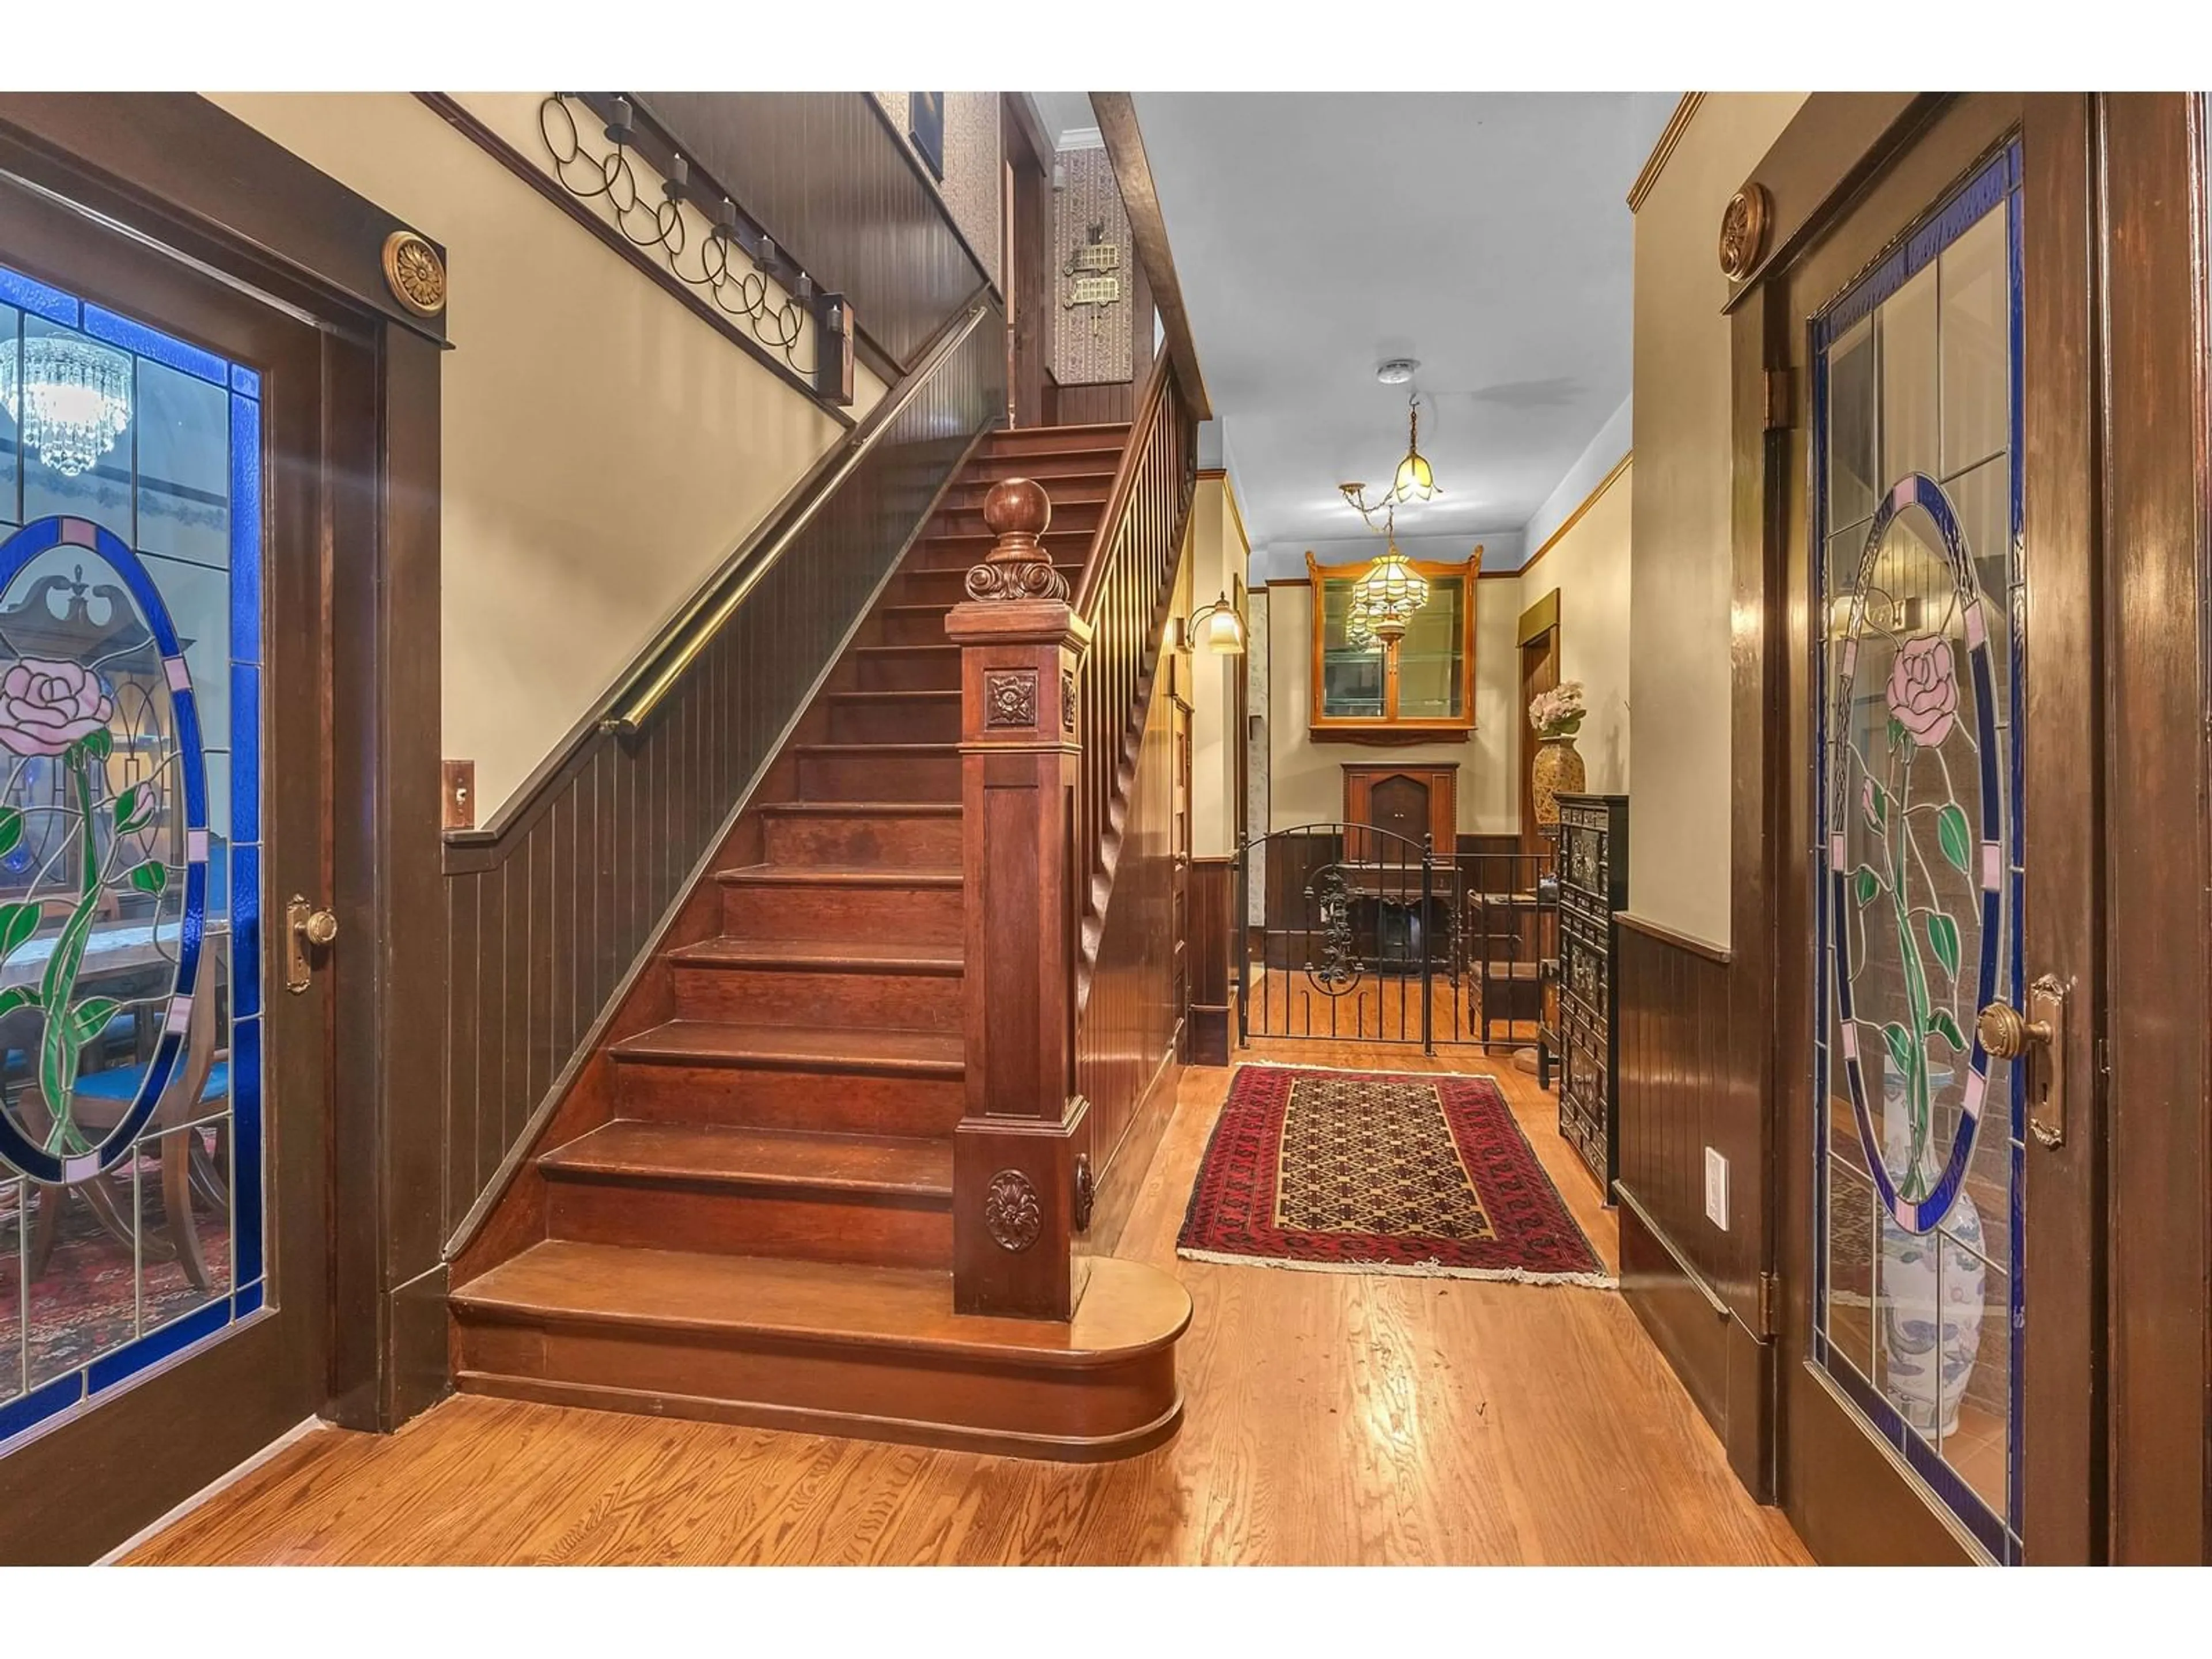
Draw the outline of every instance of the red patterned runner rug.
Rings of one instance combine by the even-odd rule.
[[[1338,1072],[1250,1065],[1240,1066],[1202,1162],[1177,1247],[1182,1257],[1230,1264],[1255,1262],[1302,1270],[1437,1276],[1599,1287],[1616,1285],[1541,1167],[1494,1081],[1483,1077]]]

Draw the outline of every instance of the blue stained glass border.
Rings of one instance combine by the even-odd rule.
[[[147,1371],[210,1345],[270,1312],[265,1272],[259,913],[260,848],[251,843],[229,848],[234,994],[232,1036],[234,1282],[245,1285],[0,1407],[0,1455],[20,1437],[98,1404],[100,1396]],[[262,550],[261,375],[257,372],[0,264],[0,301],[228,390],[230,407],[232,657],[252,695],[232,702],[234,835],[241,822],[258,838]],[[92,526],[127,556],[109,561],[133,589],[165,654],[179,656],[158,593],[147,604],[151,584],[125,542]],[[188,763],[182,791],[188,827],[204,831],[209,805],[204,772]],[[185,689],[174,694],[179,737],[196,756],[199,718],[195,694]],[[10,532],[3,539],[28,553],[33,539],[59,543],[64,519],[59,516]],[[175,1059],[166,1036],[157,1050],[142,1098],[150,1106]],[[186,914],[206,901],[210,871],[201,860],[186,864]],[[204,930],[188,927],[179,955],[196,963]]]
[[[2008,1075],[2011,1175],[2008,1392],[2005,1513],[2000,1517],[1850,1363],[1834,1363],[1825,1333],[1828,1277],[1827,1176],[1820,1162],[1829,1156],[1827,1015],[1831,1001],[1831,921],[1820,892],[1830,828],[1826,722],[1824,712],[1814,720],[1812,819],[1817,834],[1807,863],[1805,902],[1815,917],[1814,994],[1814,1261],[1812,1353],[1821,1370],[1995,1561],[2009,1565],[2023,1561],[2021,1493],[2025,1308],[2023,1153],[2025,1082],[2019,1066]],[[2023,151],[2016,137],[1977,170],[1877,264],[1808,321],[1814,423],[1811,441],[1814,529],[1812,543],[1813,616],[1818,619],[1811,667],[1822,711],[1828,682],[1826,549],[1830,533],[1827,397],[1828,349],[1991,210],[2006,210],[2009,347],[2010,535],[2015,569],[2023,525],[2023,256],[2021,204]],[[2008,690],[2006,772],[2013,809],[2008,831],[2006,896],[2014,926],[2010,968],[2014,985],[2023,984],[2020,917],[2022,914],[2021,714],[2027,671],[2017,607],[2008,592],[2002,609],[2014,670]]]

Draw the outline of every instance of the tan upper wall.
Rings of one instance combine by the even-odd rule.
[[[400,94],[210,94],[216,103],[447,247],[452,342],[442,368],[443,753],[477,762],[478,822],[485,821],[611,684],[630,659],[841,434],[837,422],[653,283],[414,97]],[[538,94],[459,94],[470,110],[526,155],[539,157]],[[879,381],[859,370],[857,416],[882,394]]]
[[[1593,793],[1625,793],[1631,790],[1631,728],[1629,685],[1631,654],[1631,538],[1633,468],[1626,462],[1592,494],[1521,574],[1519,610],[1524,612],[1556,590],[1559,596],[1561,678],[1583,682],[1589,711],[1575,744],[1586,765],[1586,788]],[[1518,699],[1518,651],[1515,651],[1513,698],[1516,723],[1526,731],[1526,710]]]
[[[1720,310],[1728,295],[1715,250],[1723,207],[1802,102],[1805,94],[1704,94],[1637,210],[1635,230],[1633,404],[1635,472],[1629,693],[1636,712],[1638,788],[1630,817],[1630,908],[1641,916],[1692,937],[1725,945],[1730,939],[1730,550],[1729,326]]]

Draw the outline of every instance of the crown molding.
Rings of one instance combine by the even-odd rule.
[[[1704,92],[1684,93],[1660,138],[1627,193],[1626,201],[1632,213],[1638,210],[1669,160],[1687,126],[1706,95]]]

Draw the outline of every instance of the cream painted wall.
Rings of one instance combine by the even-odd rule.
[[[1348,763],[1458,763],[1456,790],[1459,829],[1462,834],[1517,834],[1516,766],[1522,723],[1517,704],[1518,665],[1513,631],[1523,605],[1520,579],[1510,577],[1477,581],[1475,691],[1476,728],[1466,743],[1382,746],[1334,742],[1315,743],[1310,738],[1312,589],[1304,582],[1273,582],[1267,589],[1270,632],[1268,706],[1270,736],[1269,830],[1340,819],[1343,807],[1342,767]]]
[[[1632,468],[1623,468],[1521,575],[1519,611],[1524,611],[1556,590],[1560,595],[1561,678],[1584,682],[1589,711],[1575,745],[1586,762],[1586,788],[1594,793],[1630,793],[1630,704]],[[1526,709],[1518,706],[1518,648],[1514,649],[1512,696],[1517,720],[1526,733]]]
[[[632,657],[840,434],[839,424],[650,282],[415,98],[403,94],[216,94],[214,100],[325,172],[443,243],[449,252],[451,340],[442,372],[443,753],[477,762],[479,823],[485,821],[607,689]],[[537,94],[459,94],[470,109],[526,156],[541,157]],[[882,385],[860,368],[856,416],[882,395]]]
[[[1199,648],[1191,652],[1193,856],[1203,858],[1227,857],[1236,848],[1236,680],[1248,659]],[[1211,604],[1225,592],[1234,603],[1233,582],[1245,578],[1250,550],[1227,475],[1200,476],[1194,489],[1192,512],[1191,595],[1193,607]]]
[[[1635,216],[1633,420],[1637,481],[1633,496],[1630,696],[1637,711],[1637,791],[1630,817],[1630,908],[1641,916],[1688,935],[1725,946],[1730,937],[1730,536],[1729,325],[1720,312],[1728,291],[1713,250],[1724,205],[1802,102],[1805,94],[1706,94]]]

